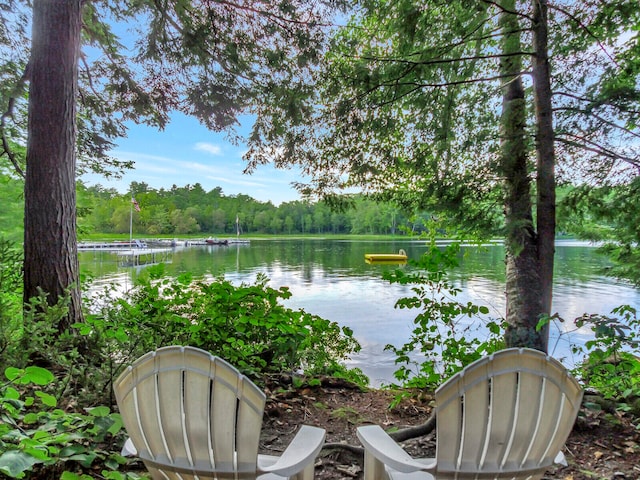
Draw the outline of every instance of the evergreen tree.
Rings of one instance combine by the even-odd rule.
[[[0,67],[4,82],[0,90],[2,154],[8,156],[17,171],[25,175],[25,302],[42,290],[52,304],[68,294],[71,301],[69,313],[58,329],[63,330],[82,319],[76,248],[76,204],[75,193],[76,157],[80,167],[107,173],[125,166],[107,156],[114,139],[126,133],[125,122],[131,120],[163,127],[174,109],[195,116],[212,130],[231,130],[241,113],[255,112],[260,98],[291,98],[291,92],[308,89],[307,81],[323,42],[326,21],[335,2],[278,1],[261,3],[173,0],[132,2],[35,0],[31,2],[11,0],[0,11],[0,47],[4,53]],[[27,137],[26,174],[24,161],[10,146],[22,137]],[[133,38],[118,38],[112,26],[135,29]],[[23,94],[28,83],[28,116]],[[31,49],[27,27],[32,20]],[[82,47],[92,47],[91,55],[82,51]]]
[[[292,116],[280,105],[272,104],[269,116],[261,117],[254,130],[249,153],[252,166],[271,161],[299,164],[312,180],[300,190],[328,197],[356,185],[380,198],[393,199],[413,211],[425,210],[436,213],[443,229],[452,220],[462,234],[495,232],[500,227],[507,241],[508,294],[506,318],[511,326],[507,343],[546,349],[547,331],[537,329],[540,318],[551,313],[555,219],[556,148],[564,180],[578,168],[595,176],[615,164],[618,170],[638,161],[634,129],[638,110],[638,34],[628,26],[638,24],[640,4],[624,0],[612,2],[555,2],[550,16],[547,1],[467,1],[363,0],[357,11],[335,37],[314,95],[300,101],[302,114]],[[501,218],[497,206],[502,204],[506,215]],[[626,140],[619,149],[614,142]],[[532,204],[529,191],[536,195]],[[362,224],[363,231],[373,227]]]

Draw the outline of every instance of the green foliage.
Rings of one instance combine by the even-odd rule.
[[[294,117],[288,114],[283,105],[269,104],[249,140],[248,156],[253,165],[272,161],[265,147],[277,157],[275,161],[282,164],[299,164],[311,178],[302,191],[329,197],[353,187],[383,195],[413,209],[457,215],[462,224],[487,231],[501,226],[500,195],[493,169],[498,138],[495,95],[499,90],[496,74],[495,9],[478,1],[469,9],[469,2],[431,1],[428,9],[420,2],[409,0],[398,2],[366,1],[333,37],[324,70],[313,89],[308,90],[308,104],[325,106],[317,109],[309,108]],[[486,79],[482,85],[477,77]]]
[[[0,203],[3,207],[0,210],[0,230],[4,239],[16,242],[22,241],[23,233],[23,218],[24,202],[23,197],[24,185],[24,181],[14,175],[3,173],[6,163],[0,154]]]
[[[10,345],[18,339],[22,328],[22,254],[15,244],[0,237],[0,368],[2,365],[2,358]]]
[[[177,278],[165,278],[161,267],[147,269],[150,275],[125,296],[112,287],[89,301],[87,322],[75,325],[76,330],[56,337],[53,331],[59,317],[66,313],[67,305],[64,300],[48,307],[44,293],[25,307],[24,320],[19,315],[12,320],[21,326],[0,356],[7,381],[0,385],[0,473],[13,478],[23,478],[29,474],[61,474],[61,478],[75,480],[93,478],[99,468],[101,477],[116,480],[137,479],[137,475],[127,471],[126,460],[118,453],[125,435],[120,416],[110,410],[112,382],[124,366],[149,350],[168,344],[187,344],[206,349],[224,358],[256,379],[268,373],[302,369],[306,375],[335,375],[365,384],[369,382],[360,370],[348,370],[341,362],[359,347],[350,330],[311,314],[286,308],[280,302],[291,295],[287,288],[271,289],[263,276],[255,284],[235,286],[221,279],[206,281],[193,279],[188,274]],[[49,370],[36,365],[49,365]],[[63,398],[66,405],[58,405]]]
[[[637,227],[640,223],[640,176],[620,185],[593,187],[586,185],[573,189],[567,194],[560,205],[560,214],[570,226],[572,232],[584,239],[603,243],[599,250],[614,262],[607,274],[632,281],[635,285],[640,285],[640,231]]]
[[[132,182],[131,189],[142,208],[140,212],[133,211],[133,230],[137,236],[179,235],[222,236],[235,236],[238,231],[243,235],[269,234],[288,235],[298,234],[419,235],[427,229],[426,225],[433,215],[428,211],[405,209],[383,197],[368,197],[360,195],[340,198],[349,204],[339,211],[335,200],[314,202],[304,201],[285,202],[277,206],[267,202],[261,202],[246,195],[223,196],[219,186],[206,193],[199,184],[156,190],[145,184]],[[88,187],[77,181],[77,214],[79,238],[106,238],[115,234],[128,234],[130,217],[130,196],[97,185]],[[22,183],[7,176],[6,189],[0,174],[0,188],[4,209],[0,213],[0,231],[13,233],[6,238],[17,241],[22,237]],[[481,213],[494,217],[501,215],[496,204]],[[437,221],[443,229],[446,217],[440,213]]]
[[[586,342],[584,346],[573,345],[574,352],[585,355],[585,361],[578,366],[575,373],[584,381],[586,386],[593,388],[605,398],[615,400],[621,410],[633,410],[636,416],[640,416],[640,337],[640,322],[635,308],[627,305],[623,305],[614,309],[611,316],[597,315],[584,315],[575,320],[576,326],[580,328],[588,328],[592,330],[594,338]]]
[[[310,73],[321,59],[327,22],[343,2],[322,2],[312,5],[302,2],[266,3],[255,9],[239,4],[200,3],[170,0],[160,6],[150,2],[83,2],[81,44],[73,46],[82,51],[78,79],[77,147],[80,172],[90,170],[109,176],[132,167],[132,162],[119,160],[109,155],[114,142],[126,134],[129,122],[144,123],[161,128],[168,122],[170,113],[177,110],[195,116],[210,129],[232,131],[243,113],[260,111],[255,105],[264,98],[276,98],[296,110],[295,93],[306,89]],[[27,75],[23,75],[31,56],[30,46],[32,3],[24,0],[3,1],[0,20],[0,74],[3,80],[0,89],[1,133],[16,143],[24,143],[26,127]]]
[[[115,443],[121,441],[123,433],[120,415],[112,412],[106,407],[87,408],[84,413],[68,412],[58,407],[58,399],[48,391],[54,380],[54,376],[50,371],[40,367],[30,366],[24,369],[6,368],[5,375],[8,381],[0,384],[0,452],[0,472],[12,478],[24,478],[28,473],[57,464],[67,470],[65,478],[79,478],[83,469],[90,473],[93,465],[99,462],[107,468],[101,474],[108,477],[127,462],[123,457],[113,452],[117,450]],[[127,474],[119,474],[121,479],[127,478]]]
[[[28,304],[24,305],[17,315],[12,318],[11,323],[16,327],[11,342],[7,345],[7,349],[0,354],[0,367],[6,367],[10,364],[14,366],[23,367],[36,359],[43,364],[52,365],[63,359],[68,349],[64,346],[69,346],[69,333],[63,334],[59,341],[55,340],[56,325],[67,312],[67,300],[63,298],[57,303],[52,306],[48,305],[46,295],[41,292],[40,296],[31,298]]]
[[[392,351],[396,356],[396,364],[404,364],[393,374],[406,387],[411,387],[435,389],[444,380],[482,356],[503,348],[502,335],[504,327],[499,321],[483,321],[480,315],[488,315],[488,307],[476,305],[470,302],[462,303],[455,299],[460,290],[447,277],[447,271],[457,266],[457,257],[460,249],[459,244],[452,244],[442,249],[432,243],[428,250],[414,266],[417,270],[406,273],[400,269],[389,273],[384,276],[389,282],[404,285],[412,285],[413,296],[402,298],[396,304],[396,308],[420,309],[414,320],[415,326],[408,342],[400,347],[389,345],[385,348]],[[473,330],[480,330],[485,329],[485,340],[481,340],[477,333],[469,334]],[[421,358],[419,363],[411,358]]]
[[[291,294],[286,286],[278,289],[269,288],[266,277],[259,277],[255,284],[243,284],[236,286],[222,278],[210,281],[192,279],[189,274],[174,278],[147,278],[124,297],[114,298],[114,291],[106,291],[94,304],[100,308],[94,313],[87,316],[86,323],[77,326],[83,334],[98,337],[106,346],[106,351],[118,351],[121,360],[126,363],[148,351],[164,345],[177,344],[196,346],[218,355],[253,377],[269,372],[303,369],[306,374],[311,375],[341,372],[343,368],[339,362],[360,348],[350,329],[300,310],[285,308],[280,301],[289,298]]]
[[[331,416],[339,420],[344,421],[353,425],[358,425],[362,424],[366,420],[362,416],[357,410],[352,407],[348,406],[346,407],[341,407],[336,409],[331,412]]]
[[[413,217],[392,202],[375,200],[361,195],[350,197],[349,209],[338,210],[339,206],[328,202],[291,201],[275,206],[269,202],[260,202],[246,195],[224,196],[218,186],[206,193],[200,184],[156,190],[145,184],[132,182],[131,189],[141,207],[140,212],[133,211],[133,229],[136,235],[177,235],[196,234],[216,236],[270,234],[393,234],[410,231],[419,234],[424,230],[423,221],[430,216],[427,212],[420,212]],[[92,233],[128,233],[131,209],[130,197],[98,186],[86,187],[78,182],[79,223],[83,231],[82,237]]]
[[[98,399],[104,400],[105,391],[108,395],[112,378],[111,372],[103,370],[103,362],[110,352],[105,352],[95,338],[79,336],[75,331],[58,332],[56,327],[68,311],[68,297],[64,297],[54,304],[49,306],[45,293],[41,292],[39,296],[30,299],[17,314],[8,320],[8,324],[15,326],[4,349],[0,351],[0,371],[11,367],[26,368],[32,365],[55,369],[58,380],[49,387],[58,398],[81,399],[83,405],[90,405]],[[21,303],[21,298],[15,300]]]

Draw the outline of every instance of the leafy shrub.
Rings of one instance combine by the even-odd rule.
[[[188,274],[177,278],[162,277],[162,269],[154,269],[150,277],[125,294],[111,286],[89,301],[86,322],[74,325],[75,331],[59,333],[53,326],[61,316],[66,314],[67,302],[63,297],[56,305],[48,306],[45,294],[34,298],[11,320],[20,326],[20,331],[8,340],[5,351],[0,353],[0,364],[14,363],[6,369],[7,382],[0,384],[0,473],[13,478],[22,478],[27,474],[59,477],[65,480],[82,480],[91,478],[99,471],[100,477],[118,480],[135,479],[138,475],[126,471],[126,460],[117,453],[124,437],[120,416],[103,405],[113,405],[111,384],[122,367],[149,350],[168,344],[180,344],[198,346],[220,356],[255,377],[271,372],[302,369],[309,375],[326,374],[367,382],[361,371],[348,369],[340,362],[360,348],[350,330],[311,314],[286,308],[279,301],[290,297],[288,288],[273,289],[267,286],[267,279],[261,276],[255,284],[235,286],[221,279],[209,281],[193,280]],[[60,398],[65,398],[64,408],[57,405]]]
[[[413,296],[399,299],[396,303],[396,308],[420,309],[414,320],[415,326],[408,342],[400,347],[387,344],[386,349],[392,351],[396,356],[396,364],[404,364],[393,374],[405,387],[426,388],[436,388],[446,379],[483,355],[491,353],[504,347],[502,339],[503,324],[496,321],[485,322],[479,315],[489,314],[487,307],[475,305],[470,302],[462,303],[454,298],[462,291],[447,279],[447,271],[458,266],[459,244],[452,244],[441,250],[433,243],[420,260],[412,265],[414,269],[408,273],[401,270],[386,273],[385,278],[391,282],[403,285],[412,285]],[[472,329],[477,331],[485,329],[486,340],[481,340]],[[474,323],[461,321],[465,318],[475,317],[478,321]],[[421,364],[411,358],[422,357]]]
[[[82,398],[82,406],[93,405],[104,400],[103,391],[110,391],[109,384],[112,377],[108,372],[104,372],[102,364],[106,355],[101,346],[91,342],[93,338],[79,336],[76,331],[58,332],[56,326],[68,311],[68,297],[62,297],[53,305],[48,304],[46,295],[41,292],[39,296],[31,298],[28,304],[24,305],[24,310],[13,322],[21,326],[5,349],[0,355],[0,372],[9,367],[24,368],[31,366],[43,367],[55,372],[57,380],[48,387],[57,398]]]
[[[634,410],[635,415],[640,415],[640,358],[639,354],[640,336],[640,322],[638,318],[636,309],[628,305],[624,305],[613,309],[612,316],[596,315],[584,315],[575,320],[577,328],[590,327],[594,334],[594,339],[585,342],[584,346],[573,345],[573,353],[584,354],[584,362],[577,367],[574,373],[584,381],[585,385],[594,389],[607,399],[617,400],[620,410]]]
[[[8,368],[4,373],[8,381],[0,385],[0,415],[3,420],[0,424],[0,472],[12,478],[24,478],[27,472],[36,472],[48,467],[58,471],[66,470],[63,479],[81,478],[83,469],[89,469],[99,462],[105,467],[101,473],[103,477],[123,479],[136,477],[116,471],[127,461],[116,452],[115,444],[122,441],[116,437],[124,435],[120,415],[112,412],[106,407],[87,408],[84,413],[66,412],[57,406],[57,399],[46,390],[54,383],[54,376],[50,371],[39,367],[30,366],[24,369]]]
[[[308,375],[325,374],[340,370],[338,363],[360,348],[350,329],[300,310],[285,308],[280,301],[289,298],[291,294],[287,287],[275,289],[268,286],[266,277],[259,277],[255,284],[244,284],[237,286],[223,279],[209,281],[192,279],[191,275],[183,275],[176,278],[151,278],[144,281],[123,297],[112,291],[106,291],[94,304],[100,306],[99,310],[87,316],[86,324],[76,325],[82,333],[100,337],[105,344],[111,360],[126,364],[148,351],[164,345],[178,344],[195,346],[211,352],[225,359],[247,374],[257,378],[264,373],[303,369]]]
[[[10,345],[18,339],[22,331],[22,254],[15,244],[0,237],[0,366],[2,365],[1,358],[5,356]]]

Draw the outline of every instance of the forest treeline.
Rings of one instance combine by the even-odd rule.
[[[129,232],[132,209],[131,196],[135,198],[141,210],[133,209],[133,230],[136,236],[199,234],[217,236],[235,235],[239,228],[241,235],[272,234],[337,234],[386,235],[419,234],[439,223],[436,215],[428,211],[410,212],[390,202],[381,202],[364,196],[354,195],[348,208],[337,210],[323,201],[314,202],[303,200],[285,202],[277,206],[270,202],[261,202],[247,194],[225,195],[219,186],[208,191],[199,183],[179,187],[174,185],[169,189],[154,189],[145,183],[132,182],[129,193],[123,194],[114,189],[97,185],[89,186],[77,182],[79,238],[92,234],[116,234]],[[0,228],[4,236],[14,241],[20,241],[22,236],[23,182],[8,175],[0,174],[3,207],[0,213]],[[560,234],[577,234],[579,225],[574,212],[565,214],[560,208],[559,216]],[[574,188],[565,187],[559,190],[559,196],[563,197]],[[496,206],[496,218],[500,217],[500,208]],[[498,235],[500,226],[495,231],[486,233]]]
[[[113,189],[105,189],[99,185],[86,187],[82,184],[79,188],[79,204],[81,208],[79,223],[82,232],[105,233],[129,233],[131,213],[135,235],[178,235],[182,234],[229,235],[239,232],[244,235],[263,234],[387,234],[421,233],[431,217],[428,212],[408,213],[390,203],[381,203],[359,196],[354,197],[349,208],[338,209],[332,208],[324,201],[313,202],[304,200],[285,202],[277,206],[270,202],[261,202],[246,194],[225,195],[220,187],[207,191],[199,183],[156,190],[144,183],[132,182],[129,194],[122,194]],[[132,209],[131,197],[135,198],[138,208]]]
[[[421,233],[431,217],[427,212],[410,214],[389,203],[378,203],[364,197],[355,197],[350,208],[337,211],[324,202],[298,201],[286,202],[276,206],[270,202],[261,202],[247,194],[225,195],[219,186],[207,191],[199,184],[155,190],[144,183],[131,182],[131,193],[123,194],[112,188],[105,188],[99,185],[87,186],[79,181],[77,185],[79,235],[81,239],[90,234],[116,234],[129,232],[133,196],[141,209],[133,209],[133,230],[136,236],[200,234],[204,236],[235,235],[238,227],[242,235],[261,234],[386,234]],[[3,206],[0,212],[0,229],[4,236],[14,241],[21,241],[22,231],[23,197],[23,182],[13,177],[0,173],[1,194]]]
[[[463,227],[449,221],[441,212],[419,211],[412,212],[392,202],[361,195],[350,196],[340,209],[323,201],[296,200],[276,205],[254,199],[249,194],[225,195],[220,186],[207,191],[198,183],[179,187],[174,185],[169,189],[153,189],[145,183],[131,182],[130,193],[123,194],[114,189],[106,189],[100,185],[88,186],[78,183],[79,225],[81,235],[91,233],[128,233],[131,219],[135,235],[176,235],[180,234],[235,235],[238,231],[243,235],[267,234],[280,235],[312,234],[397,235],[418,235],[433,229],[440,235],[464,231]],[[595,229],[606,230],[613,229],[616,221],[592,210],[590,202],[583,202],[579,209],[574,198],[583,194],[580,188],[568,185],[558,188],[559,205],[557,222],[559,236],[570,235],[593,240],[606,240],[589,234]],[[502,207],[496,204],[491,215],[493,228],[479,233],[486,237],[503,235]],[[614,187],[599,189],[601,196],[614,198],[627,194]],[[132,209],[132,196],[140,209]]]

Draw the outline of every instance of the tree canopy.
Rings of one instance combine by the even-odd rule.
[[[325,68],[310,98],[301,99],[300,115],[288,116],[286,109],[275,103],[264,106],[250,143],[250,165],[273,160],[302,165],[312,182],[301,187],[324,195],[355,185],[415,202],[429,202],[465,213],[465,222],[475,218],[481,225],[497,218],[482,212],[483,204],[502,201],[494,188],[501,178],[495,168],[499,141],[500,88],[505,79],[500,72],[500,38],[504,36],[497,23],[501,8],[497,2],[480,0],[455,2],[435,1],[426,4],[409,0],[394,2],[366,0],[333,39]],[[634,173],[628,166],[637,162],[638,60],[639,41],[636,26],[640,20],[637,2],[629,1],[575,3],[566,1],[550,4],[549,23],[549,49],[558,168],[561,181],[607,178],[612,167],[620,174]],[[519,19],[523,50],[509,54],[523,58],[522,76],[530,102],[531,96],[533,2],[518,1],[512,14]],[[533,109],[528,110],[528,131],[530,149],[534,144]]]
[[[3,79],[0,95],[2,154],[9,157],[16,171],[25,177],[25,301],[43,292],[52,304],[69,294],[69,315],[60,325],[60,332],[82,318],[77,270],[75,173],[87,167],[106,174],[131,165],[121,164],[107,154],[115,139],[126,133],[126,121],[144,122],[162,128],[171,112],[178,110],[194,116],[212,130],[231,130],[240,113],[255,113],[256,102],[267,95],[286,104],[290,92],[308,90],[314,65],[319,61],[326,29],[338,1],[314,2],[287,0],[260,3],[180,0],[96,1],[11,0],[0,9],[0,73]],[[21,145],[26,145],[26,156],[19,155]]]
[[[561,181],[597,179],[630,178],[637,156],[635,123],[638,110],[637,65],[638,33],[629,24],[638,25],[639,6],[634,2],[556,2],[550,6],[547,1],[435,1],[431,2],[366,0],[334,38],[315,93],[302,102],[304,115],[290,116],[278,105],[270,105],[257,122],[248,156],[252,166],[271,160],[264,146],[269,143],[279,162],[300,164],[312,180],[303,190],[326,196],[357,185],[378,196],[451,214],[465,231],[487,232],[502,224],[507,240],[507,270],[513,268],[513,290],[507,285],[507,320],[511,323],[525,322],[529,332],[516,342],[532,345],[525,337],[538,337],[538,320],[550,314],[555,226],[556,169]],[[496,205],[504,205],[505,217],[496,216]],[[536,196],[533,203],[528,202],[529,191]],[[535,188],[522,187],[535,179]],[[512,87],[522,81],[521,93]],[[519,96],[524,103],[515,108]]]
[[[193,115],[211,129],[227,131],[234,140],[238,115],[249,112],[256,122],[249,137],[248,170],[270,161],[281,167],[298,164],[312,181],[299,190],[328,198],[356,187],[414,210],[435,211],[443,224],[450,218],[466,232],[486,233],[502,227],[509,247],[507,258],[520,258],[528,244],[541,280],[543,303],[536,316],[550,313],[556,180],[624,184],[636,176],[638,164],[637,139],[640,6],[633,0],[569,2],[501,0],[446,1],[368,0],[353,2],[346,18],[335,14],[348,2],[289,0],[259,3],[247,2],[168,0],[66,2],[9,0],[0,10],[0,111],[0,155],[6,156],[20,176],[25,174],[25,301],[42,287],[54,301],[70,289],[77,295],[75,174],[89,167],[108,176],[130,166],[108,156],[115,139],[126,134],[127,121],[144,122],[162,129],[173,110]],[[515,83],[522,82],[523,105],[514,124],[506,114]],[[506,168],[515,153],[504,142],[509,135],[517,136],[522,157],[517,173]],[[516,215],[508,215],[529,192],[536,197]],[[75,300],[70,319],[82,316]],[[513,276],[522,283],[524,266]],[[57,66],[74,64],[63,72]],[[67,23],[52,21],[54,14]]]
[[[230,130],[238,124],[238,115],[256,110],[256,101],[265,96],[282,99],[292,91],[307,91],[314,66],[320,61],[329,22],[340,5],[339,1],[306,2],[302,0],[291,0],[260,3],[204,1],[196,3],[184,0],[149,0],[145,1],[82,1],[82,26],[79,64],[78,125],[78,153],[80,169],[90,169],[107,174],[129,167],[108,155],[115,139],[126,135],[127,122],[133,121],[163,128],[173,110],[196,116],[205,126],[217,131]],[[12,150],[11,144],[23,144],[26,133],[26,102],[25,89],[29,81],[31,1],[10,0],[0,11],[0,70],[3,79],[0,100],[2,119],[3,154],[15,157],[20,169],[24,170],[24,156]]]

